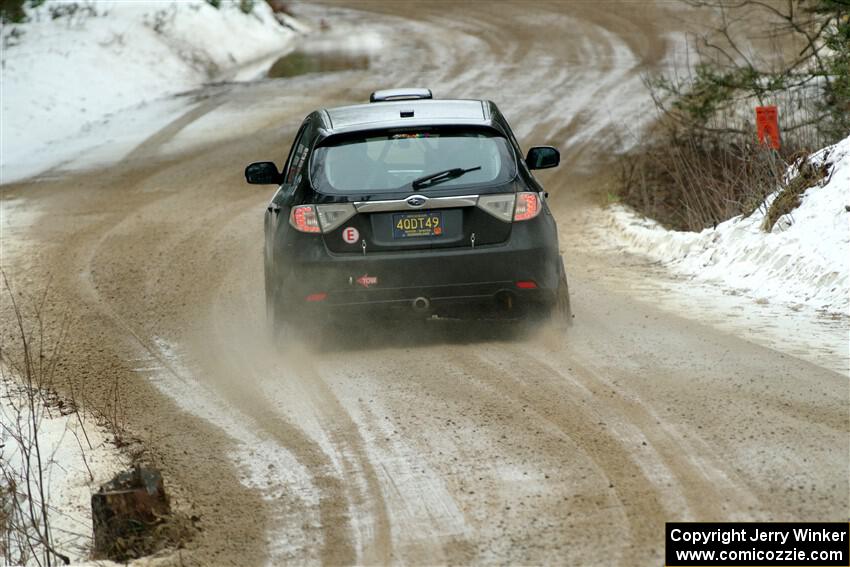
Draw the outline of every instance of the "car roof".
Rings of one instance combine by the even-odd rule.
[[[326,109],[322,111],[324,125],[328,135],[344,132],[372,129],[424,125],[454,124],[492,126],[490,102],[477,100],[427,99],[425,100],[414,100],[390,101],[339,107]]]

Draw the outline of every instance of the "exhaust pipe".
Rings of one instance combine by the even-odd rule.
[[[496,304],[501,311],[506,312],[511,312],[514,308],[516,302],[515,300],[515,296],[512,292],[504,290],[500,290],[495,296],[495,300]]]
[[[423,312],[428,310],[430,306],[430,300],[425,297],[419,297],[413,300],[412,305],[413,310],[419,312]]]

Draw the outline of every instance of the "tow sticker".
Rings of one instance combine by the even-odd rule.
[[[375,285],[379,282],[377,276],[370,276],[365,274],[357,278],[357,283],[368,289],[371,285]]]
[[[354,227],[350,227],[343,228],[342,236],[344,241],[349,244],[355,244],[359,239],[359,231]]]

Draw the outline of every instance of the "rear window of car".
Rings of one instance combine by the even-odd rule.
[[[486,184],[500,184],[511,180],[516,174],[516,162],[508,141],[494,132],[486,131],[451,131],[423,130],[417,131],[366,133],[361,137],[351,137],[316,148],[311,158],[311,180],[316,190],[326,193],[386,192],[412,190],[412,182],[425,176],[455,168],[469,169],[480,168],[453,179],[445,180],[433,186],[441,189],[459,186],[472,186]]]

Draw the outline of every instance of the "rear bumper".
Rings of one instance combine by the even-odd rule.
[[[367,313],[397,316],[406,314],[415,315],[435,315],[447,317],[510,317],[523,315],[530,309],[550,305],[554,300],[554,294],[545,289],[529,290],[515,288],[512,282],[478,282],[469,284],[425,287],[413,287],[388,290],[341,292],[328,295],[327,302],[315,303],[301,309],[329,309],[342,314],[360,315]]]
[[[510,237],[505,243],[477,247],[448,248],[360,254],[335,254],[314,242],[294,242],[285,258],[280,258],[280,295],[288,308],[347,312],[378,311],[427,313],[450,316],[490,312],[494,308],[500,312],[524,311],[529,305],[547,305],[553,303],[559,282],[559,254],[554,221],[541,215],[540,222],[515,224]],[[415,300],[425,298],[427,309],[413,309]],[[534,282],[533,288],[527,283],[519,287],[516,282]]]

